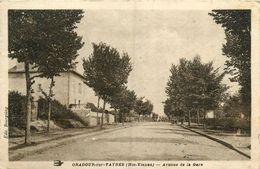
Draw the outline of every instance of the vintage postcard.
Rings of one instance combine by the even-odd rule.
[[[1,142],[0,169],[71,168],[120,168],[155,169],[159,168],[230,169],[260,169],[260,117],[259,113],[260,69],[259,47],[260,29],[260,3],[256,1],[199,1],[155,1],[142,0],[124,1],[79,1],[2,1],[0,5],[1,11],[0,48],[1,134]]]

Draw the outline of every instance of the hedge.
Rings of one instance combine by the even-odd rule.
[[[251,121],[249,119],[243,118],[234,118],[228,117],[230,118],[213,119],[206,119],[206,125],[211,126],[215,126],[219,128],[221,128],[227,130],[232,130],[240,128],[241,129],[246,131],[250,131],[251,129]],[[205,120],[201,119],[201,123],[203,123],[203,121]]]
[[[16,91],[10,91],[8,95],[8,114],[9,126],[12,127],[25,128],[26,122],[26,96],[25,96],[20,93]]]

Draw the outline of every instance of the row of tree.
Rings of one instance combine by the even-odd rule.
[[[25,143],[30,145],[30,126],[32,103],[31,105],[33,88],[32,87],[35,82],[35,78],[47,78],[50,82],[49,90],[45,91],[39,87],[39,89],[45,97],[48,102],[48,124],[47,129],[49,132],[49,125],[51,114],[51,102],[54,96],[53,89],[55,85],[55,77],[60,76],[60,72],[67,71],[75,67],[79,49],[83,47],[82,37],[76,33],[77,24],[81,21],[83,14],[83,10],[9,10],[8,15],[8,28],[9,32],[8,36],[9,44],[8,50],[9,52],[9,58],[14,59],[21,63],[24,63],[26,82],[26,122]],[[118,110],[123,115],[136,108],[137,97],[134,91],[127,89],[126,85],[129,74],[132,70],[132,66],[130,63],[130,58],[127,53],[120,54],[116,49],[109,46],[104,43],[93,44],[93,53],[88,58],[83,60],[84,75],[86,84],[94,89],[98,97],[104,100],[103,111],[104,112],[106,103],[109,103],[116,111]],[[151,114],[152,110],[150,101],[142,103],[149,106],[149,111],[145,110],[143,114]],[[30,73],[30,69],[38,70],[38,74],[33,76]],[[142,115],[142,110],[137,112]],[[103,113],[101,121],[103,124]]]
[[[208,111],[218,108],[223,98],[224,98],[227,87],[223,84],[221,82],[224,76],[224,73],[220,74],[218,69],[213,69],[213,62],[206,63],[202,63],[200,57],[196,56],[193,60],[180,59],[179,65],[172,65],[171,70],[170,68],[171,75],[167,84],[166,93],[168,97],[165,102],[164,109],[165,114],[171,119],[176,118],[179,120],[184,118],[186,116],[190,125],[191,120],[191,116],[196,116],[198,122],[202,113],[205,120],[207,110]]]
[[[125,118],[124,118],[131,110],[135,110],[136,113],[146,115],[152,114],[153,106],[150,101],[146,100],[142,97],[138,99],[136,93],[132,90],[127,89],[127,83],[129,75],[132,70],[132,66],[129,55],[125,52],[122,54],[119,53],[117,49],[110,46],[102,42],[98,44],[93,43],[93,51],[91,55],[87,58],[83,59],[83,63],[85,82],[89,87],[93,88],[93,89],[98,97],[98,108],[99,106],[99,100],[101,99],[104,101],[102,110],[101,129],[103,125],[103,116],[106,104],[108,102],[115,111],[115,116],[119,111],[120,118],[120,122],[124,122]]]

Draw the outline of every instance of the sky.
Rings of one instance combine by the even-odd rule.
[[[82,58],[89,57],[92,51],[92,43],[104,42],[112,47],[117,48],[119,52],[127,52],[131,58],[131,62],[133,66],[133,70],[130,74],[127,85],[130,90],[134,90],[139,98],[143,96],[154,104],[154,112],[163,115],[163,106],[162,102],[166,100],[165,88],[170,74],[170,68],[172,64],[178,64],[180,58],[192,59],[195,55],[200,55],[203,62],[214,61],[214,67],[223,70],[226,57],[222,55],[222,44],[225,43],[225,37],[223,29],[213,21],[212,17],[208,15],[208,11],[195,10],[193,11],[175,10],[92,10],[87,10],[78,26],[77,33],[82,36],[85,43],[84,47],[79,51],[78,64],[77,70],[83,74],[82,62]],[[238,85],[229,81],[227,77],[222,82],[231,86],[230,93],[238,91]]]

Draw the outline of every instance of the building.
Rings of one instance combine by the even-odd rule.
[[[68,107],[71,105],[83,105],[89,102],[97,102],[97,98],[93,90],[84,84],[84,80],[83,76],[74,70],[72,70],[65,72],[60,72],[60,76],[54,77],[55,85],[53,91],[55,95],[54,98],[60,102]],[[26,86],[24,66],[23,64],[18,64],[11,68],[8,73],[9,77],[9,90],[19,91],[23,94],[26,94]],[[44,78],[36,77],[35,82],[32,87],[33,91],[33,96],[36,101],[40,96],[43,97],[43,95],[39,89],[40,86],[44,91],[48,91],[50,80]],[[37,70],[30,68],[30,75],[33,76],[40,74]]]
[[[91,110],[85,107],[89,103],[97,103],[97,97],[92,89],[87,86],[84,82],[84,78],[81,74],[74,70],[60,72],[60,76],[54,77],[55,85],[53,88],[53,93],[55,94],[53,98],[57,100],[62,104],[67,106],[69,108],[74,112],[78,114],[86,120],[86,117],[88,117],[88,113]],[[8,75],[9,83],[9,91],[18,91],[23,94],[26,95],[26,84],[25,77],[24,64],[20,63],[9,69]],[[47,92],[50,84],[50,80],[45,78],[35,77],[35,82],[32,87],[33,91],[32,94],[36,108],[35,113],[32,113],[32,117],[35,117],[37,113],[37,100],[41,97],[45,97],[39,89],[40,88]],[[30,76],[32,77],[38,75],[40,72],[30,66]],[[95,123],[90,123],[93,124]]]
[[[214,113],[216,113],[212,110],[210,110],[206,112],[206,118],[210,118],[211,119],[215,117]]]

